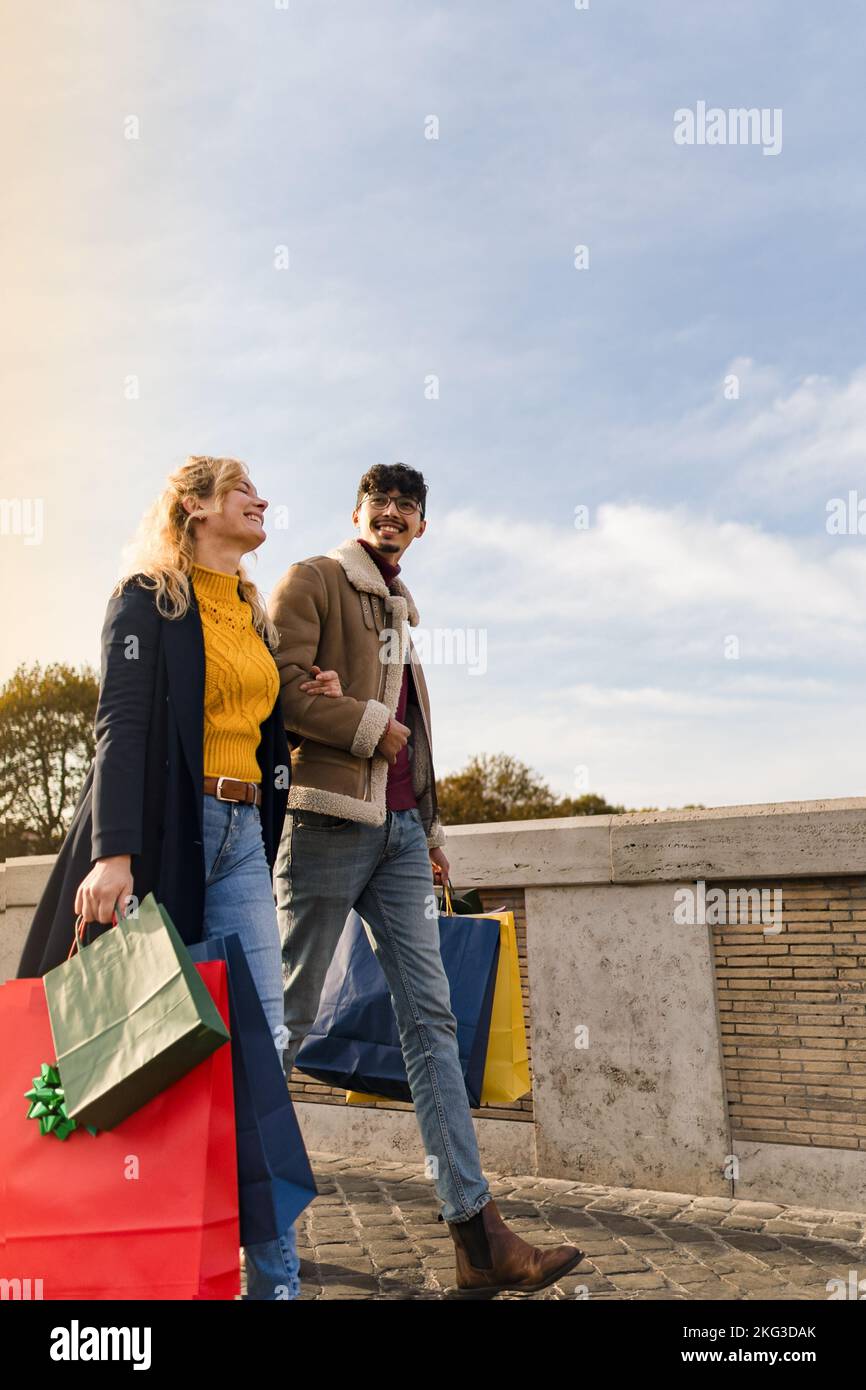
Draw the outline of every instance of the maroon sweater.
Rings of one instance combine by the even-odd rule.
[[[386,790],[386,810],[405,810],[418,806],[412,787],[411,767],[409,755],[410,740],[398,753],[395,763],[389,766]],[[390,592],[394,592],[393,583],[400,572],[400,566],[393,564],[380,554],[367,542],[358,538],[358,543],[362,545],[375,562],[383,576]],[[397,722],[406,723],[405,717],[407,704],[410,697],[410,687],[408,663],[404,663],[402,683],[395,716]]]

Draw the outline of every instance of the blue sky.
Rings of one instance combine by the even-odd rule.
[[[863,484],[866,387],[863,300],[862,56],[866,16],[853,2],[826,9],[753,0],[725,5],[512,3],[211,3],[83,4],[17,11],[7,47],[11,75],[0,91],[12,195],[4,226],[3,497],[43,499],[43,542],[0,535],[5,624],[0,679],[20,661],[98,661],[100,623],[125,542],[168,471],[192,451],[243,457],[260,491],[290,517],[259,553],[255,575],[266,592],[291,561],[329,549],[349,534],[357,479],[370,464],[400,459],[422,470],[430,484],[429,527],[402,567],[426,628],[483,630],[488,648],[484,673],[446,662],[428,664],[437,772],[458,770],[474,752],[512,752],[566,795],[589,789],[630,806],[753,802],[861,795],[866,771],[861,722],[866,564],[862,535],[827,535],[826,504]],[[673,112],[697,105],[781,109],[783,147],[676,145]],[[589,269],[574,269],[574,246],[589,247]],[[274,268],[277,246],[288,247],[289,269]],[[739,378],[739,398],[725,399],[729,375]]]

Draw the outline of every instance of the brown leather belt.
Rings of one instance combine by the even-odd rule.
[[[261,806],[261,790],[260,785],[228,777],[205,776],[203,780],[203,789],[205,793],[215,796],[218,800],[237,802]]]

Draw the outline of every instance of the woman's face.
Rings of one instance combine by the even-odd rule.
[[[242,545],[244,553],[257,549],[267,539],[263,523],[264,513],[269,504],[265,499],[259,497],[251,480],[247,477],[241,477],[224,496],[221,511],[212,510],[214,504],[208,499],[201,504],[201,510],[206,510],[208,514],[204,523],[205,533],[210,538]]]

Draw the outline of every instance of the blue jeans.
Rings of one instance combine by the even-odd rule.
[[[387,811],[384,825],[376,826],[304,810],[289,811],[276,861],[274,881],[281,935],[288,1043],[283,1057],[287,1077],[290,1073],[299,1047],[315,1020],[325,975],[349,913],[354,907],[366,923],[390,990],[428,1171],[443,1206],[441,1218],[451,1223],[470,1219],[492,1198],[483,1174],[458,1051],[456,1023],[440,952],[438,917],[429,852],[419,810]]]
[[[281,1061],[286,1038],[284,1022],[280,940],[271,879],[264,848],[259,807],[218,800],[210,795],[203,795],[204,848],[206,883],[203,936],[207,938],[238,932]],[[245,1247],[248,1299],[269,1300],[298,1298],[299,1291],[299,1268],[294,1225],[287,1232],[270,1241]]]

